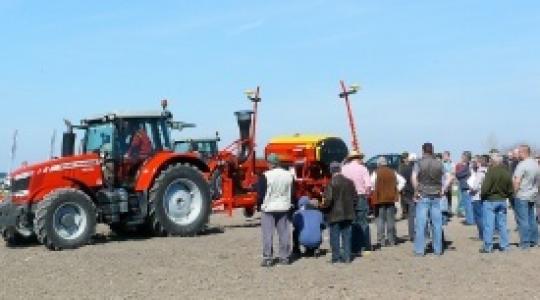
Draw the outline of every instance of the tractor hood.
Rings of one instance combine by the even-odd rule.
[[[99,164],[99,155],[92,153],[90,154],[76,155],[67,157],[63,157],[33,164],[21,167],[13,171],[10,175],[12,181],[22,177],[28,177],[33,175],[46,173],[53,172],[63,171],[73,169],[85,168],[92,167]]]
[[[13,197],[14,202],[32,201],[39,200],[54,189],[72,187],[77,184],[89,187],[97,186],[102,184],[102,174],[99,155],[93,154],[76,155],[57,159],[53,159],[43,162],[22,167],[14,171],[10,175],[10,192]]]

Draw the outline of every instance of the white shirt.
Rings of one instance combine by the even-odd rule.
[[[475,193],[472,197],[473,202],[474,201],[479,201],[481,196],[480,193],[483,181],[484,181],[485,177],[485,175],[487,171],[485,167],[480,167],[476,172],[472,170],[471,171],[471,175],[467,181],[468,184],[471,190],[471,192],[475,192]]]

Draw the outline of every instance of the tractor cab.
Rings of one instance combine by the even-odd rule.
[[[136,113],[111,113],[93,117],[82,120],[80,125],[72,125],[67,121],[68,131],[64,133],[62,145],[62,157],[70,156],[74,154],[76,136],[72,129],[78,129],[83,131],[83,136],[80,144],[81,154],[98,154],[103,163],[104,184],[111,188],[124,188],[132,190],[140,166],[147,160],[159,152],[171,150],[170,130],[173,126],[172,115],[168,110]]]
[[[143,160],[158,151],[171,149],[169,130],[166,117],[165,119],[160,113],[145,113],[147,114],[129,115],[125,115],[117,114],[104,116],[103,118],[83,120],[85,131],[85,135],[81,146],[84,153],[94,152],[109,158],[119,159]]]

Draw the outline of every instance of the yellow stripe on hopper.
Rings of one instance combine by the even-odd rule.
[[[289,135],[279,136],[275,137],[270,140],[270,143],[281,144],[293,144],[297,143],[308,144],[314,144],[318,143],[323,140],[329,138],[333,137],[332,136],[326,135],[305,135],[298,134],[294,135]]]

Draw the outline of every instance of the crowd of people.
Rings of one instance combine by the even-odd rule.
[[[436,155],[432,143],[425,143],[422,147],[422,154],[419,158],[413,153],[403,153],[401,163],[397,171],[390,168],[384,156],[377,160],[377,169],[370,173],[363,162],[363,154],[353,151],[344,162],[332,162],[328,168],[332,176],[326,188],[322,201],[315,201],[304,196],[294,205],[294,176],[280,164],[279,156],[271,155],[267,159],[271,169],[262,175],[258,185],[258,208],[261,213],[263,252],[262,266],[269,267],[276,263],[288,265],[294,259],[304,256],[317,256],[321,255],[322,233],[328,227],[330,237],[331,263],[348,263],[366,253],[385,247],[392,247],[400,243],[396,230],[397,205],[400,203],[403,220],[407,220],[407,238],[413,245],[413,255],[424,256],[430,251],[435,255],[443,255],[445,248],[444,227],[452,217],[462,218],[464,226],[475,226],[477,230],[477,239],[482,242],[479,253],[491,253],[496,249],[500,251],[510,251],[509,230],[507,217],[509,208],[514,211],[516,226],[519,236],[519,247],[523,250],[539,246],[538,217],[537,212],[539,208],[540,160],[533,158],[531,147],[523,144],[506,156],[494,149],[487,155],[474,156],[468,151],[463,152],[460,161],[454,164],[448,151]],[[369,225],[371,211],[376,219],[376,244],[372,245]],[[279,255],[276,261],[273,254],[273,237],[276,230],[279,240]],[[498,236],[498,243],[494,244],[494,236]],[[453,204],[454,196],[459,200]]]

